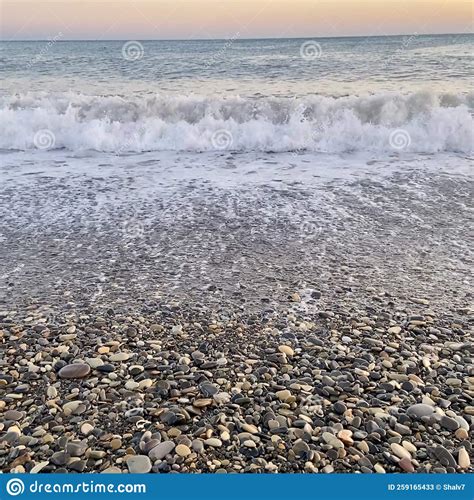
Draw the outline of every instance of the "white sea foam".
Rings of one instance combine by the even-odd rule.
[[[36,149],[35,136],[39,131],[50,131],[53,135],[52,148],[76,151],[89,150],[119,153],[149,151],[210,151],[218,149],[241,151],[274,151],[278,152],[300,150],[334,153],[355,151],[458,152],[468,153],[473,150],[473,121],[474,95],[438,94],[425,92],[406,95],[390,93],[363,97],[351,96],[337,98],[318,96],[291,99],[267,98],[254,99],[235,97],[230,98],[158,95],[137,97],[93,96],[72,93],[20,95],[0,98],[0,148],[23,150]],[[230,137],[223,149],[216,136],[224,131]]]

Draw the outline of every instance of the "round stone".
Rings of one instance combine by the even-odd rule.
[[[292,449],[295,455],[299,458],[303,457],[308,453],[310,449],[307,443],[301,440],[299,440],[294,444]]]
[[[91,372],[91,367],[87,364],[77,363],[67,365],[60,369],[59,373],[59,377],[65,379],[77,379],[86,377]]]
[[[333,409],[335,412],[336,413],[342,415],[347,409],[346,405],[343,403],[339,401],[333,404]]]
[[[130,473],[147,473],[151,471],[152,465],[149,457],[142,455],[138,455],[136,456],[132,456],[126,460],[127,465]]]
[[[190,456],[191,451],[189,447],[183,444],[179,444],[176,448],[175,450],[176,454],[182,457],[187,457],[189,454]]]
[[[276,395],[280,401],[285,402],[291,399],[292,396],[289,390],[282,390],[276,392]]]
[[[469,435],[468,431],[462,428],[458,428],[455,433],[455,437],[460,440],[464,440],[468,439]]]
[[[85,435],[87,435],[91,433],[94,429],[94,428],[90,423],[86,422],[82,424],[80,429],[82,434]]]

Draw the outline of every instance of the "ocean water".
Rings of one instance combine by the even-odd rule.
[[[50,42],[0,42],[2,81],[0,96],[0,147],[4,152],[49,153],[72,152],[83,155],[103,153],[118,155],[164,151],[199,153],[213,151],[251,152],[303,152],[330,154],[448,153],[466,155],[472,153],[474,96],[471,78],[473,73],[474,35],[458,35],[276,40],[243,40],[238,37],[228,40],[198,41],[86,41],[63,41],[59,32]]]
[[[159,296],[221,305],[224,299],[258,311],[261,300],[283,305],[295,290],[319,289],[324,297],[333,297],[336,289],[348,291],[366,308],[369,287],[401,297],[426,297],[444,307],[448,301],[453,312],[465,307],[472,286],[468,278],[473,259],[472,210],[473,191],[472,144],[474,102],[472,84],[474,36],[469,35],[283,40],[67,42],[58,37],[50,42],[0,43],[1,76],[0,95],[0,303],[17,310],[23,300],[50,304],[67,300],[77,304],[155,301]]]

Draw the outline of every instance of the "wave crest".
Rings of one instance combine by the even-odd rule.
[[[230,98],[156,95],[148,97],[92,96],[71,93],[59,94],[28,94],[0,99],[0,147],[4,149],[28,150],[37,148],[34,137],[39,131],[49,130],[53,135],[52,148],[72,150],[92,150],[117,153],[167,150],[204,151],[228,149],[239,151],[282,151],[303,150],[330,153],[339,153],[351,151],[385,151],[434,152],[451,151],[467,153],[473,151],[473,95],[435,94],[426,92],[406,95],[398,94],[383,94],[364,97],[352,96],[336,98],[315,95],[303,98]],[[403,143],[393,141],[394,134],[402,130],[406,138]],[[216,134],[226,134],[225,149],[216,140]]]

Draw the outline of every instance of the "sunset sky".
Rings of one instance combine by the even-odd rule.
[[[240,38],[280,37],[307,37],[439,33],[457,33],[472,32],[472,4],[470,0],[101,0],[0,0],[0,37],[5,40],[51,39],[61,33],[61,39],[95,39],[100,40],[230,38],[238,33]]]

